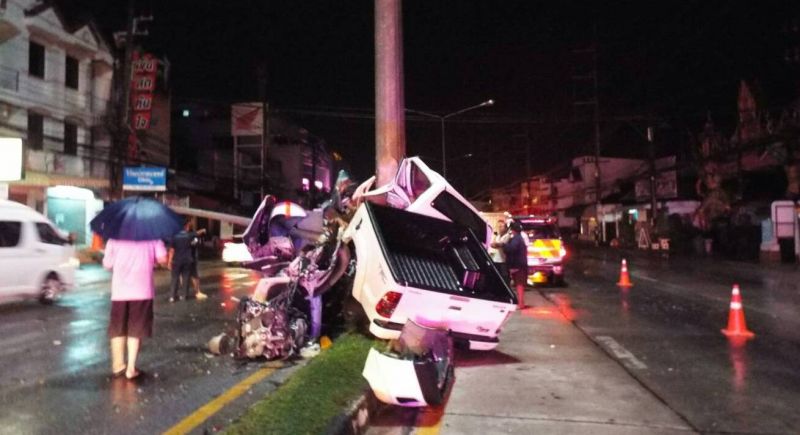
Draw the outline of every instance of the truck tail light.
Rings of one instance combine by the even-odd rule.
[[[385,293],[381,300],[376,304],[376,312],[383,317],[387,318],[391,318],[393,313],[400,301],[402,294],[394,291],[390,291]]]

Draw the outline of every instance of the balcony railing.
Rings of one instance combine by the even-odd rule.
[[[69,88],[62,82],[52,81],[34,77],[16,69],[0,65],[0,90],[6,90],[17,94],[19,98],[31,103],[50,109],[55,109],[77,114],[86,117],[95,117],[101,112],[105,110],[108,100],[94,96],[89,92],[83,92]]]
[[[95,178],[108,179],[108,170],[107,159],[98,156],[99,152],[89,152],[81,147],[81,155],[70,155],[62,152],[51,150],[28,150],[26,169],[32,171],[50,174],[84,178]]]
[[[19,91],[19,71],[15,70],[5,67],[0,66],[0,89],[6,89],[15,92]]]

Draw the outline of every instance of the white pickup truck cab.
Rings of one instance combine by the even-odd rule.
[[[494,266],[486,250],[492,230],[471,205],[440,176],[417,157],[403,159],[393,182],[376,190],[368,191],[375,179],[367,180],[356,192],[365,202],[360,205],[345,231],[343,241],[354,244],[357,259],[352,294],[362,307],[369,321],[369,330],[375,336],[384,339],[396,339],[408,320],[426,327],[447,329],[455,341],[467,343],[471,349],[488,350],[495,348],[502,327],[516,307],[516,296]]]

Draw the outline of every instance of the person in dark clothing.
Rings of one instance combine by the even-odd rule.
[[[521,234],[521,225],[517,222],[512,222],[509,228],[511,232],[511,238],[502,248],[506,258],[506,263],[515,286],[518,299],[518,309],[525,309],[524,294],[525,284],[527,280],[527,246]]]
[[[202,292],[200,288],[199,265],[199,249],[201,242],[200,238],[206,234],[206,229],[200,229],[196,231],[197,239],[197,243],[192,246],[193,262],[190,271],[191,284],[194,292],[195,297],[199,300],[207,299],[208,295]]]
[[[186,299],[190,298],[191,279],[190,279],[193,266],[195,260],[193,248],[199,241],[197,233],[192,230],[191,226],[191,222],[187,221],[182,231],[173,237],[169,253],[169,264],[171,271],[171,296],[169,300],[171,302],[179,301],[178,289],[180,283],[183,288]]]

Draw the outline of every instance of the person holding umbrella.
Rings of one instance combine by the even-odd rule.
[[[165,206],[151,199],[132,197],[113,203],[107,207],[90,222],[91,229],[107,240],[103,266],[112,271],[111,296],[111,310],[108,331],[110,341],[112,373],[113,377],[124,377],[129,380],[140,378],[143,372],[136,367],[142,339],[153,335],[153,302],[154,296],[153,269],[156,264],[166,264],[167,252],[162,239],[170,238],[180,230],[180,217]]]

